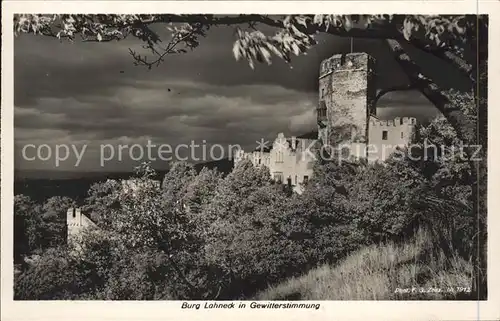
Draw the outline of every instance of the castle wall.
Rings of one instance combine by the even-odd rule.
[[[376,118],[376,107],[374,103],[376,94],[375,77],[375,60],[366,53],[352,53],[343,55],[335,55],[321,62],[319,77],[319,100],[317,108],[318,140],[297,139],[287,139],[283,134],[279,134],[270,151],[246,153],[240,149],[235,156],[235,164],[244,159],[250,159],[255,166],[267,166],[273,178],[294,186],[296,191],[301,192],[301,185],[312,176],[315,159],[314,150],[308,151],[311,142],[323,144],[326,152],[333,151],[335,156],[358,158],[365,158],[369,161],[385,161],[399,147],[406,147],[415,140],[417,122],[415,118],[402,117],[387,121],[382,121]]]
[[[67,238],[68,243],[75,241],[79,243],[79,237],[85,228],[93,228],[97,225],[88,218],[88,217],[81,213],[81,208],[70,208],[67,212],[67,229],[68,233]]]
[[[299,193],[302,191],[302,185],[313,175],[313,168],[315,161],[314,151],[313,147],[317,140],[303,139],[297,139],[293,136],[290,140],[280,133],[273,143],[273,147],[270,152],[270,163],[269,167],[271,176],[276,180],[289,185],[293,186],[295,191]]]
[[[244,152],[244,150],[238,150],[238,151],[234,156],[234,166],[235,166],[240,162],[244,160],[248,160],[251,161],[254,166],[257,167],[265,166],[269,166],[270,162],[270,153],[267,151],[262,151]]]
[[[368,142],[368,122],[370,115],[375,115],[376,111],[373,103],[375,96],[374,72],[375,60],[366,53],[352,53],[344,55],[335,55],[325,60],[321,64],[319,78],[319,99],[318,114],[319,136],[323,143],[335,146],[340,143],[355,142]],[[326,108],[326,115],[321,113],[321,108]]]
[[[369,161],[375,161],[377,160],[384,161],[394,152],[397,147],[401,148],[409,145],[415,140],[417,121],[414,117],[398,117],[392,120],[379,120],[375,117],[371,117],[369,124],[369,144],[367,150],[367,157]]]
[[[242,150],[238,151],[235,156],[234,161],[235,166],[241,161],[246,159],[251,161],[253,165],[257,167],[266,166],[269,170],[270,174],[272,178],[285,184],[291,184],[296,192],[301,193],[303,183],[312,177],[315,160],[314,147],[317,140],[309,139],[286,138],[281,132],[273,143],[272,150],[263,152],[257,151],[246,153]]]

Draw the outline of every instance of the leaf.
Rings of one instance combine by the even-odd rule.
[[[313,23],[319,25],[317,26],[321,26],[321,23],[322,25],[324,19],[324,15],[314,15],[313,22]]]
[[[350,17],[346,16],[345,18],[344,25],[345,30],[348,31],[351,29],[352,29],[352,22]]]
[[[238,61],[241,57],[241,48],[240,41],[236,41],[233,46],[233,54],[236,60]]]

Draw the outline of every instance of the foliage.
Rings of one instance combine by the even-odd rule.
[[[56,300],[58,299],[65,300],[78,298],[78,295],[85,292],[91,286],[89,277],[87,279],[88,270],[79,269],[75,262],[69,256],[67,251],[63,248],[54,248],[48,250],[40,255],[36,261],[21,274],[16,278],[14,286],[14,298],[20,300]]]
[[[23,195],[16,195],[14,198],[14,253],[15,261],[18,262],[21,260],[21,256],[29,254],[38,249],[42,243],[43,232],[42,227],[41,206],[33,201],[28,197]]]
[[[105,286],[96,295],[96,299],[109,300],[169,300],[173,299],[169,291],[169,286],[172,282],[172,269],[165,253],[150,251],[146,248],[144,251],[123,253],[111,265]]]
[[[83,256],[75,260],[45,253],[41,262],[20,275],[19,297],[56,298],[68,296],[75,284],[90,297],[119,298],[188,298],[237,297],[243,294],[241,288],[256,290],[265,282],[275,282],[291,273],[290,265],[299,270],[319,263],[339,260],[364,245],[390,238],[398,238],[412,233],[418,225],[425,224],[436,235],[440,234],[439,243],[470,239],[474,224],[470,219],[477,198],[472,184],[478,172],[476,164],[466,163],[455,149],[448,160],[444,152],[422,162],[392,160],[383,166],[358,163],[319,164],[313,179],[302,196],[288,196],[270,181],[268,173],[244,162],[223,180],[215,173],[206,171],[199,175],[187,163],[174,164],[160,187],[151,177],[148,167],[141,168],[136,179],[127,182],[109,181],[92,187],[87,204],[106,233],[84,246]],[[161,63],[167,55],[183,53],[196,48],[211,26],[238,25],[237,38],[232,50],[237,59],[245,59],[252,68],[255,61],[270,63],[273,54],[289,63],[292,56],[306,53],[316,42],[316,33],[332,34],[337,36],[385,39],[394,57],[408,77],[410,87],[418,90],[443,113],[444,119],[436,119],[419,133],[428,140],[449,148],[461,140],[466,144],[485,144],[486,135],[477,135],[477,124],[483,131],[486,108],[485,90],[472,94],[447,91],[436,84],[411,57],[405,46],[425,52],[451,65],[470,81],[472,89],[483,88],[487,75],[487,16],[465,15],[292,15],[281,17],[258,15],[215,16],[211,15],[29,15],[15,15],[15,33],[34,33],[74,41],[79,34],[83,41],[109,42],[130,36],[138,38],[154,56],[152,61],[131,51],[135,64],[150,67]],[[55,215],[47,214],[48,224],[43,223],[43,208],[20,195],[15,201],[15,255],[27,254],[41,246],[44,233],[55,229]],[[164,42],[152,26],[166,24],[170,39]],[[267,35],[257,29],[259,24],[278,28],[275,35]],[[47,278],[55,278],[64,267],[60,280],[50,285]],[[80,273],[72,279],[68,274],[69,266]],[[431,227],[442,227],[446,231],[441,233]],[[81,280],[94,280],[91,287]],[[43,271],[48,277],[39,277]]]
[[[287,205],[289,200],[280,184],[275,184],[271,179],[266,168],[256,168],[248,161],[242,161],[237,166],[234,171],[221,182],[211,203],[206,210],[208,221],[205,251],[208,264],[219,267],[220,273],[218,277],[222,289],[221,298],[240,297],[255,289],[264,287],[270,282],[274,282],[301,269],[307,262],[301,243],[290,237],[294,231],[291,227],[296,219]]]
[[[69,208],[73,207],[74,203],[70,198],[66,197],[55,196],[50,198],[43,204],[42,211],[42,219],[43,247],[46,248],[62,246],[65,244],[67,232],[66,227],[66,213]]]
[[[441,204],[442,211],[435,211],[427,216],[430,231],[441,237],[442,242],[446,242],[448,247],[452,244],[464,244],[459,249],[463,255],[471,254],[470,248],[474,233],[473,188],[474,179],[471,166],[470,157],[465,152],[467,147],[459,137],[447,120],[442,117],[437,117],[428,125],[421,128],[420,134],[422,141],[421,145],[422,155],[422,161],[417,162],[427,179],[429,191],[435,194],[435,197],[447,205]],[[466,115],[474,122],[476,117],[473,99],[462,94],[454,97],[464,105],[464,109],[471,111]],[[439,232],[434,228],[439,226]]]
[[[105,227],[111,225],[112,218],[109,214],[109,210],[118,206],[118,195],[114,192],[120,187],[120,183],[118,181],[109,179],[103,182],[93,184],[89,189],[87,198],[85,199],[85,203],[82,207],[83,212],[90,213],[91,218],[99,225]]]
[[[75,14],[50,15],[44,14],[21,14],[14,17],[14,32],[19,33],[31,33],[60,38],[66,38],[73,41],[78,34],[84,41],[92,41],[105,42],[121,40],[129,36],[133,36],[144,42],[146,46],[158,59],[154,63],[160,63],[165,55],[183,53],[198,46],[198,38],[204,36],[211,26],[226,25],[249,25],[251,32],[238,30],[238,38],[233,49],[236,58],[245,57],[253,67],[253,60],[270,62],[271,53],[288,61],[291,54],[297,55],[303,53],[310,47],[315,44],[314,37],[317,32],[329,33],[340,36],[350,36],[370,38],[392,38],[405,40],[421,49],[429,51],[446,47],[462,57],[464,44],[470,41],[469,37],[474,34],[478,23],[487,25],[488,21],[484,16],[464,15],[292,15],[275,17],[260,15],[221,16],[207,15],[177,15],[167,14],[145,15],[131,15],[101,14],[97,15]],[[170,42],[163,41],[152,26],[165,23],[170,34]],[[255,28],[259,24],[281,28],[274,36],[267,36]],[[184,46],[179,50],[178,45]],[[168,45],[161,46],[162,42]]]
[[[197,173],[190,164],[175,163],[161,184],[151,178],[156,174],[147,164],[138,169],[136,178],[124,182],[109,181],[93,187],[89,204],[103,219],[99,229],[85,231],[76,247],[72,245],[67,249],[45,251],[38,260],[22,272],[16,281],[16,297],[22,299],[44,298],[59,299],[67,298],[129,300],[178,299],[228,299],[247,298],[271,284],[278,284],[288,277],[300,275],[322,264],[338,262],[354,251],[380,241],[406,239],[420,227],[444,226],[440,220],[447,215],[450,221],[463,223],[457,203],[461,189],[455,186],[450,190],[457,198],[451,198],[440,189],[443,185],[432,185],[444,178],[435,171],[429,175],[418,161],[390,159],[385,165],[363,162],[323,162],[316,165],[315,172],[302,195],[290,194],[272,180],[266,167],[256,168],[248,161],[241,161],[232,172],[224,178],[217,171],[205,169]],[[27,198],[19,196],[17,203],[19,217],[28,217],[36,206]],[[441,249],[441,242],[454,240],[456,230],[451,226],[451,233],[435,239]],[[433,135],[434,139],[447,140],[448,131],[444,130],[440,135]],[[61,204],[62,200],[52,199],[45,208]],[[449,249],[444,255],[455,255],[456,249]],[[437,129],[428,128],[434,134]],[[443,169],[450,164],[442,163]],[[57,282],[49,282],[57,277]]]

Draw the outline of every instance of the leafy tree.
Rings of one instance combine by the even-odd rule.
[[[79,278],[78,269],[64,248],[51,248],[40,255],[34,264],[16,278],[14,284],[14,297],[18,300],[62,300],[75,299],[86,288],[85,284],[86,282],[85,278]]]
[[[193,215],[202,213],[203,208],[209,204],[215,195],[215,192],[222,179],[222,174],[215,170],[204,167],[200,172],[186,187],[186,192],[182,199],[183,205],[186,210]]]
[[[347,162],[340,163],[327,161],[315,164],[313,177],[308,183],[296,207],[308,221],[314,241],[314,246],[318,249],[314,256],[318,263],[332,263],[345,256],[352,251],[370,242],[366,238],[366,226],[359,226],[355,223],[360,213],[353,208],[357,204],[350,204],[351,200],[348,191],[349,184],[355,183],[358,172],[362,170],[361,165]]]
[[[16,262],[22,262],[22,256],[31,254],[34,251],[41,248],[42,244],[43,230],[42,224],[41,207],[33,201],[28,196],[22,195],[16,195],[14,198],[14,257]]]
[[[152,15],[16,15],[14,24],[15,32],[31,32],[51,37],[75,39],[78,34],[85,41],[109,42],[132,36],[141,40],[154,56],[153,60],[130,51],[135,63],[150,68],[163,62],[167,55],[187,52],[199,46],[198,38],[205,36],[210,27],[222,25],[249,26],[251,31],[239,29],[233,50],[235,57],[246,59],[252,67],[255,61],[270,63],[273,54],[289,62],[292,56],[304,53],[316,43],[315,36],[318,32],[344,37],[380,39],[385,41],[394,58],[408,78],[408,84],[391,88],[381,88],[376,100],[389,91],[416,89],[432,102],[450,123],[466,146],[481,145],[480,161],[470,161],[472,177],[477,177],[472,187],[474,206],[480,219],[473,221],[479,236],[474,240],[481,249],[480,256],[475,258],[476,279],[474,290],[484,299],[486,294],[486,253],[487,107],[488,16],[484,15],[293,15],[282,17],[275,17],[264,15],[236,15],[232,16],[156,14]],[[477,124],[466,117],[464,106],[446,95],[446,84],[438,84],[411,55],[417,51],[438,59],[458,72],[469,82],[479,118]],[[164,42],[152,26],[164,23],[172,33],[168,42]],[[259,24],[278,28],[276,35],[268,36],[258,30]],[[470,157],[474,151],[468,147],[464,150]]]
[[[112,217],[109,210],[118,207],[118,195],[116,192],[121,188],[120,181],[109,179],[105,181],[92,184],[88,192],[88,195],[82,208],[85,213],[90,213],[91,219],[95,221],[100,226],[107,226],[111,225]]]
[[[183,196],[186,192],[189,184],[198,175],[193,165],[186,162],[174,162],[171,166],[170,170],[165,175],[163,181],[162,187],[164,196],[166,200],[173,203],[180,202]]]
[[[131,36],[143,41],[157,59],[149,61],[144,57],[131,53],[136,63],[150,67],[162,62],[167,55],[182,53],[199,45],[198,38],[203,37],[212,26],[229,25],[241,26],[247,24],[251,31],[239,30],[233,50],[236,58],[246,58],[252,67],[255,60],[270,63],[273,54],[289,62],[292,55],[300,55],[316,44],[315,36],[318,32],[344,37],[385,39],[394,56],[409,79],[409,86],[422,92],[450,121],[461,137],[468,142],[475,141],[474,126],[463,117],[461,106],[449,106],[450,101],[444,93],[445,89],[439,86],[423,73],[420,66],[409,56],[407,46],[432,55],[455,68],[472,82],[470,87],[475,90],[477,84],[485,85],[488,42],[487,43],[488,17],[473,15],[292,15],[281,17],[261,15],[237,15],[233,16],[156,14],[158,15],[16,15],[14,23],[15,33],[30,32],[52,37],[74,39],[79,35],[85,41],[106,42],[120,40]],[[154,30],[153,25],[166,24],[171,33],[171,40],[166,44]],[[278,28],[277,34],[269,37],[257,29],[260,24]],[[389,91],[408,88],[385,88],[380,96]],[[485,88],[479,88],[484,95]],[[459,111],[455,111],[453,107],[458,107]],[[483,107],[480,112],[487,112]]]
[[[177,299],[170,292],[172,283],[172,272],[168,257],[165,253],[147,250],[136,252],[127,252],[121,253],[120,257],[112,265],[105,287],[97,293],[96,298],[103,300],[170,300]]]
[[[446,203],[446,210],[437,210],[432,214],[427,216],[431,221],[430,230],[434,231],[433,226],[440,226],[440,231],[435,231],[435,238],[444,240],[454,245],[455,250],[460,250],[465,257],[476,251],[471,247],[474,234],[476,233],[474,228],[473,185],[472,169],[456,132],[444,117],[437,117],[427,126],[421,128],[420,133],[423,142],[420,146],[425,153],[422,157],[423,161],[419,162],[422,170],[428,179],[429,189],[440,201]],[[473,120],[477,118],[473,97],[467,96],[463,94],[451,93],[455,98],[462,100],[464,106],[469,108],[466,116]],[[449,247],[449,244],[443,244],[443,248]]]
[[[255,168],[248,160],[239,163],[233,172],[228,175],[219,185],[212,201],[207,207],[204,216],[206,220],[206,238],[205,253],[207,262],[218,270],[217,280],[221,289],[220,298],[227,298],[241,297],[250,294],[258,289],[299,271],[303,271],[304,265],[308,262],[301,243],[293,239],[293,233],[298,230],[291,228],[297,220],[292,218],[295,212],[287,210],[289,198],[280,184],[275,184],[270,178],[268,170],[264,168]]]
[[[193,263],[193,248],[198,244],[187,212],[183,209],[181,201],[187,190],[187,186],[197,175],[192,166],[184,163],[175,163],[165,177],[161,188],[158,181],[154,180],[155,173],[147,163],[137,168],[137,178],[119,183],[109,181],[103,201],[97,202],[104,205],[102,209],[106,211],[107,223],[103,227],[105,232],[113,236],[113,243],[120,253],[125,253],[156,252],[161,253],[168,261],[172,288],[168,289],[170,294],[185,299],[196,295],[199,291],[194,284],[196,279],[195,275],[188,275],[189,263]],[[122,254],[118,254],[117,264],[121,264],[123,258]],[[130,273],[119,269],[112,273]]]

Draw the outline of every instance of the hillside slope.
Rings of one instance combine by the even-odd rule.
[[[426,300],[447,299],[467,299],[467,292],[471,287],[472,264],[455,254],[445,255],[445,251],[434,247],[431,237],[425,232],[421,231],[413,239],[402,244],[396,244],[392,243],[370,246],[357,251],[335,266],[326,265],[312,270],[300,277],[291,279],[279,285],[271,287],[255,296],[255,300],[409,300],[422,299]],[[401,293],[406,290],[411,293]],[[421,293],[423,288],[427,293]]]

